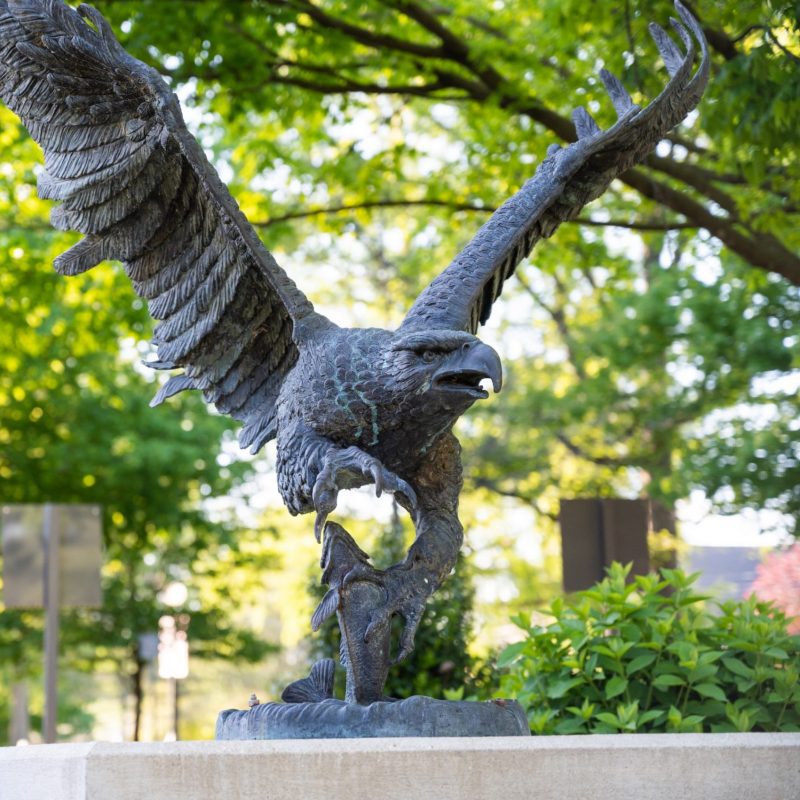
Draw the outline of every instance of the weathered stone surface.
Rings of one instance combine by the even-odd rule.
[[[428,739],[424,738],[150,743],[96,743],[0,748],[0,800],[353,800],[371,797],[387,800],[588,800],[797,800],[800,796],[800,734],[664,734]]]
[[[246,711],[230,710],[220,712],[215,734],[218,740],[364,738],[393,737],[463,737],[530,736],[528,722],[521,706],[516,701],[497,701],[479,702],[438,700],[421,696],[415,696],[402,701],[373,703],[362,705],[331,699],[315,703],[264,703]]]

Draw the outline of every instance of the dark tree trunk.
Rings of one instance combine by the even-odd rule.
[[[140,738],[141,717],[144,693],[144,682],[145,662],[139,658],[138,655],[135,657],[136,669],[132,677],[134,701],[134,724],[132,740],[138,742]]]

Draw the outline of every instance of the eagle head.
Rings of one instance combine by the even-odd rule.
[[[405,405],[418,406],[430,412],[451,413],[455,419],[477,400],[487,398],[489,393],[481,384],[486,378],[490,381],[495,392],[499,392],[502,384],[502,369],[500,359],[495,350],[467,332],[454,330],[426,330],[413,332],[401,331],[392,338],[387,356],[393,378],[405,397]]]

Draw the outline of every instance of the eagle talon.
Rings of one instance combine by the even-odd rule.
[[[398,652],[391,664],[397,664],[407,658],[414,649],[414,639],[425,609],[426,600],[430,593],[430,583],[423,578],[418,583],[415,577],[415,570],[404,563],[397,565],[386,571],[373,570],[367,564],[366,569],[361,569],[362,565],[356,565],[343,580],[345,585],[360,580],[370,581],[382,587],[386,593],[386,599],[383,605],[371,613],[369,623],[364,634],[364,642],[369,642],[372,636],[389,622],[392,616],[397,614],[403,618],[405,624],[400,639]]]
[[[405,624],[403,632],[401,636],[400,647],[397,655],[392,661],[393,665],[399,664],[407,658],[415,648],[415,636],[420,623],[425,606],[425,602],[421,601],[408,609],[404,615]]]
[[[400,493],[407,499],[412,512],[416,511],[417,501],[416,493],[408,483],[393,472],[389,470],[376,458],[362,452],[363,461],[361,467],[363,475],[372,479],[375,486],[375,493],[378,498],[385,492],[391,494]]]
[[[326,466],[319,474],[313,488],[312,495],[313,504],[317,513],[315,521],[314,530],[316,540],[319,544],[328,515],[337,507],[338,490],[330,468]]]
[[[384,489],[383,472],[378,463],[373,463],[369,469],[375,485],[375,491],[376,497],[380,497]]]
[[[364,634],[364,641],[368,642],[375,631],[384,626],[396,612],[403,618],[405,624],[400,639],[398,654],[393,658],[391,663],[395,665],[406,659],[415,648],[414,640],[425,608],[426,598],[412,597],[396,604],[388,600],[386,604],[371,615],[370,622]]]
[[[398,479],[398,488],[396,491],[403,495],[407,499],[409,508],[412,515],[416,515],[418,508],[418,502],[416,493],[412,487],[407,482],[402,479]]]
[[[417,496],[410,484],[388,469],[376,458],[355,447],[349,447],[332,453],[325,458],[324,465],[317,475],[312,492],[312,502],[317,514],[315,525],[315,535],[319,543],[327,516],[336,509],[339,490],[360,485],[366,479],[374,483],[376,496],[380,497],[384,492],[401,495],[413,515],[417,511]]]
[[[325,513],[317,513],[315,520],[314,529],[315,538],[318,544],[322,539],[322,533],[324,529],[327,520],[328,514],[326,511]]]

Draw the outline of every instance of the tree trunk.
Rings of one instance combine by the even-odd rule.
[[[138,652],[135,657],[136,669],[132,677],[134,701],[134,724],[132,740],[137,743],[140,739],[140,732],[142,711],[144,692],[144,682],[145,662],[139,658]]]

